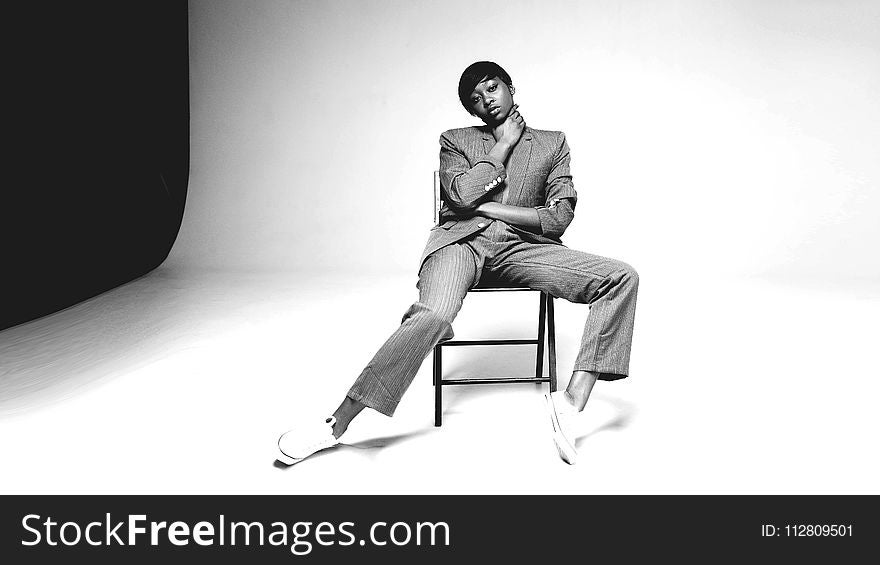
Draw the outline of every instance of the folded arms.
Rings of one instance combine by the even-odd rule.
[[[458,216],[480,215],[492,219],[497,219],[552,239],[559,239],[573,218],[577,195],[573,187],[570,171],[570,152],[563,133],[558,133],[557,146],[545,184],[546,201],[543,205],[535,207],[512,206],[496,202],[491,199],[508,178],[504,163],[512,148],[500,141],[495,144],[488,154],[478,159],[473,166],[446,132],[440,138],[440,171],[445,201],[451,212]]]

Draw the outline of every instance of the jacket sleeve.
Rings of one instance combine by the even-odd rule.
[[[557,149],[549,175],[546,182],[546,201],[544,205],[536,207],[542,231],[541,235],[558,241],[573,219],[577,198],[577,194],[573,186],[570,170],[570,151],[563,132],[559,132],[557,140]]]
[[[457,146],[449,132],[444,132],[440,137],[440,180],[446,203],[455,212],[466,212],[471,211],[496,191],[508,177],[503,163],[487,155],[483,156],[472,166],[461,150]]]

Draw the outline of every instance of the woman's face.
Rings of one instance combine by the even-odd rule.
[[[504,82],[496,77],[485,80],[477,84],[470,97],[472,112],[485,123],[492,126],[502,123],[507,117],[513,105],[512,92]]]

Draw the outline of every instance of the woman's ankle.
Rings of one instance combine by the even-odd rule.
[[[359,401],[346,396],[333,415],[336,420],[333,427],[333,435],[338,439],[347,429],[351,422],[366,406]]]
[[[583,410],[588,400],[592,390],[601,373],[597,372],[583,371],[574,371],[566,389],[566,398],[570,400],[578,412]]]

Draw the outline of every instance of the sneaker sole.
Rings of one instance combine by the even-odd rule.
[[[553,432],[553,439],[559,455],[563,461],[570,465],[575,465],[577,452],[570,444],[561,432],[561,427],[551,397],[545,394],[545,406],[551,421]]]
[[[302,461],[304,459],[299,459],[290,457],[284,454],[279,452],[276,456],[276,460],[288,466],[291,466]]]
[[[335,442],[317,446],[309,453],[301,457],[293,457],[288,455],[281,450],[280,446],[277,447],[278,452],[276,456],[276,459],[286,465],[291,466],[300,462],[310,457],[316,453],[332,448],[339,444],[338,440]]]

